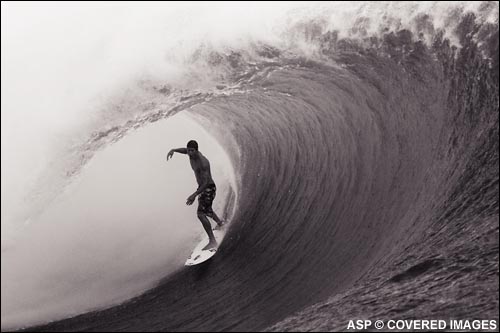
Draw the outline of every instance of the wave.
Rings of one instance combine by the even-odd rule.
[[[207,265],[177,272],[165,278],[158,286],[124,304],[42,326],[35,330],[180,330],[262,330],[274,324],[273,330],[342,328],[343,323],[361,312],[382,314],[376,319],[402,317],[416,307],[408,306],[408,298],[419,298],[417,317],[430,313],[441,318],[454,318],[466,306],[483,318],[498,318],[498,296],[486,290],[498,289],[498,50],[498,3],[484,2],[473,13],[459,6],[447,11],[447,26],[417,11],[411,17],[411,29],[387,16],[374,30],[368,18],[358,15],[348,34],[334,29],[329,21],[315,19],[297,23],[288,32],[297,41],[307,41],[307,55],[299,43],[286,49],[262,43],[245,50],[222,53],[209,50],[204,57],[223,78],[213,90],[184,92],[152,82],[143,82],[145,89],[159,96],[177,96],[175,108],[151,106],[144,115],[121,126],[100,131],[87,144],[91,152],[121,137],[135,127],[167,118],[178,112],[188,112],[226,148],[236,173],[239,205],[219,254]],[[436,289],[422,289],[423,278]],[[449,307],[440,306],[445,293]],[[336,315],[318,321],[324,313]]]

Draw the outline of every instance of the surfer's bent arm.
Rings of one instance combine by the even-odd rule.
[[[172,157],[175,152],[177,153],[186,154],[187,154],[187,148],[178,148],[176,149],[171,149],[169,153],[167,155],[167,160]]]

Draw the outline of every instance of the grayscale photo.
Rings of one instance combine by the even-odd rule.
[[[1,332],[360,332],[499,331],[499,1],[247,1],[160,2],[1,1]]]

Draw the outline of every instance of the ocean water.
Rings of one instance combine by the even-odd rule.
[[[96,52],[105,52],[110,68],[116,60],[123,83],[100,77],[99,91],[81,88],[91,97],[73,114],[65,114],[59,125],[46,121],[33,128],[57,128],[54,137],[37,143],[49,152],[45,165],[15,168],[23,159],[15,148],[27,144],[20,140],[2,144],[2,180],[2,231],[9,235],[2,239],[2,329],[20,328],[86,314],[37,328],[43,330],[262,330],[314,304],[357,287],[370,288],[369,280],[376,276],[412,283],[412,265],[427,263],[423,271],[458,265],[449,259],[458,247],[483,244],[485,264],[470,274],[470,282],[477,292],[461,296],[427,295],[428,301],[444,298],[447,305],[465,299],[468,305],[484,304],[483,313],[493,315],[498,308],[498,2],[451,3],[352,3],[280,5],[243,5],[197,7],[192,14],[186,7],[164,8],[153,14],[143,7],[138,15],[124,8],[78,14],[76,18],[97,17],[97,25],[108,27],[108,16],[143,49],[143,60],[125,52],[139,52],[112,30],[88,33],[102,38],[100,44],[82,33],[84,51],[90,43]],[[232,221],[219,253],[206,265],[185,270],[182,265],[201,230],[193,207],[184,206],[185,199],[197,186],[184,155],[165,162],[168,149],[181,146],[196,136],[202,152],[206,151],[220,187],[215,207]],[[473,251],[464,250],[463,266],[474,267]],[[62,102],[78,103],[78,86],[69,86],[73,97]],[[21,189],[14,180],[26,173],[30,176]],[[11,127],[5,135],[6,139],[23,137]],[[452,307],[441,315],[453,318],[458,311]],[[17,114],[6,119],[12,124],[23,119]],[[496,284],[496,293],[480,293]],[[173,20],[166,27],[159,22],[164,18]],[[123,24],[124,18],[139,22]],[[3,186],[4,177],[12,181]],[[478,236],[493,234],[493,239]]]

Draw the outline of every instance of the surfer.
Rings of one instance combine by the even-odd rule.
[[[209,243],[202,250],[208,250],[217,247],[217,243],[207,216],[213,219],[217,224],[219,228],[223,226],[226,223],[220,219],[212,209],[212,203],[216,194],[216,186],[211,175],[209,160],[198,150],[198,143],[192,140],[187,143],[187,148],[182,148],[172,149],[167,155],[167,161],[172,158],[174,153],[188,154],[191,166],[195,174],[198,185],[198,189],[191,195],[187,199],[186,204],[190,206],[198,195],[198,205],[197,214],[209,238]]]

